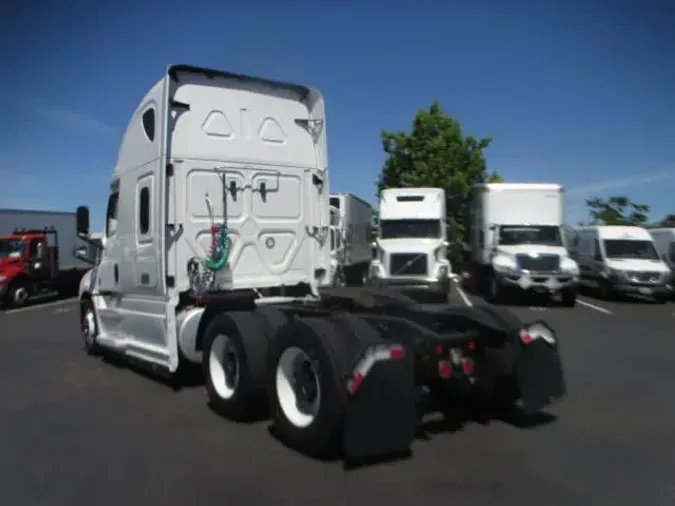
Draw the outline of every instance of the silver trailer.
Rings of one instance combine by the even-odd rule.
[[[372,236],[373,210],[371,205],[351,193],[332,193],[330,197],[331,217],[331,277],[333,284],[361,285],[367,281],[372,254]]]

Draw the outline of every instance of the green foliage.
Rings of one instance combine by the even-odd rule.
[[[499,182],[504,181],[498,173],[487,174],[485,157],[483,152],[491,142],[490,138],[478,139],[470,135],[464,136],[459,123],[444,112],[438,102],[434,102],[428,109],[420,109],[413,120],[411,132],[401,131],[381,131],[383,148],[387,157],[377,181],[378,196],[383,189],[401,187],[431,187],[442,188],[446,191],[448,220],[452,223],[452,235],[451,242],[455,248],[450,254],[455,258],[459,251],[458,245],[465,239],[470,221],[469,207],[475,185],[489,181]]]
[[[487,182],[490,183],[503,183],[505,182],[502,176],[498,172],[494,171],[489,175]]]
[[[659,224],[662,227],[675,227],[675,214],[668,214],[663,218]]]
[[[614,196],[605,200],[597,197],[586,200],[586,206],[587,206],[591,224],[610,225],[643,225],[647,223],[650,210],[650,205],[638,204],[631,201],[628,197],[622,196]]]

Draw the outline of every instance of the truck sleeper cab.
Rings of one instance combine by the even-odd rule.
[[[633,226],[595,226],[577,229],[571,250],[580,266],[582,286],[596,292],[602,297],[608,300],[621,296],[641,296],[651,298],[664,304],[672,294],[672,273],[657,252],[651,235],[645,228]]]
[[[448,398],[446,386],[459,383],[488,403],[521,400],[525,411],[538,411],[564,395],[565,386],[554,332],[541,323],[526,325],[510,313],[499,313],[493,308],[458,308],[429,312],[396,292],[362,287],[317,290],[329,274],[329,193],[323,96],[306,87],[177,64],[148,93],[135,112],[125,134],[110,188],[105,236],[98,263],[80,284],[81,326],[85,350],[92,355],[113,351],[148,367],[179,383],[183,369],[195,366],[202,368],[209,404],[229,420],[250,420],[269,415],[278,434],[294,449],[310,455],[323,455],[337,444],[346,458],[361,458],[406,450],[413,443],[419,388],[428,384],[439,398]],[[77,210],[77,233],[89,239],[89,212],[85,206]]]
[[[452,275],[450,262],[447,258],[447,233],[445,191],[439,188],[392,188],[383,190],[380,199],[378,236],[376,242],[376,255],[371,266],[371,281],[378,286],[386,286],[409,290],[422,290],[443,299],[447,299]]]

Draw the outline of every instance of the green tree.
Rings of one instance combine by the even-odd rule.
[[[503,180],[497,172],[487,173],[484,152],[491,142],[490,138],[478,139],[470,135],[464,136],[459,122],[447,115],[438,102],[434,102],[428,109],[420,109],[413,120],[411,131],[381,131],[381,137],[386,160],[376,182],[379,195],[384,188],[401,187],[436,187],[445,189],[448,220],[452,226],[451,255],[455,260],[460,253],[459,244],[465,240],[470,220],[469,207],[475,185],[489,181],[502,182]]]
[[[488,183],[503,183],[505,182],[501,174],[495,171],[493,171],[489,176],[487,180]]]
[[[628,197],[622,196],[613,196],[605,200],[597,197],[586,200],[586,204],[590,219],[590,224],[619,225],[643,225],[647,223],[650,210],[650,205],[633,203]]]
[[[660,226],[665,227],[675,227],[675,214],[667,214],[659,224]]]

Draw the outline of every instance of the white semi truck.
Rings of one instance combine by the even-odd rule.
[[[509,293],[525,292],[542,296],[561,295],[564,305],[575,306],[579,275],[579,266],[569,255],[565,244],[564,211],[564,188],[558,184],[493,183],[478,186],[473,203],[470,242],[472,261],[472,275],[476,284],[488,300],[493,303],[504,301]]]
[[[277,434],[293,449],[316,456],[340,447],[344,457],[350,459],[406,451],[413,441],[419,394],[432,395],[440,402],[461,386],[478,402],[500,405],[520,399],[526,412],[535,412],[564,395],[565,385],[554,332],[539,321],[526,325],[509,312],[492,307],[425,309],[396,292],[365,287],[317,290],[329,274],[329,193],[325,112],[322,94],[308,87],[191,66],[173,65],[137,106],[124,135],[110,186],[103,248],[99,264],[85,275],[80,287],[81,327],[87,353],[113,352],[151,368],[180,385],[182,370],[196,364],[201,368],[210,405],[228,419],[244,421],[270,415]],[[84,238],[89,236],[89,210],[83,205],[77,209],[77,232]]]
[[[334,193],[330,195],[331,225],[331,261],[330,272],[331,286],[362,285],[367,284],[370,265],[372,258],[372,231],[373,209],[368,203],[349,193]]]
[[[371,278],[376,284],[404,289],[425,290],[442,298],[447,298],[452,274],[451,265],[447,257],[447,246],[446,196],[442,188],[391,188],[382,191],[379,208],[379,228],[376,243],[376,254],[371,267]]]

